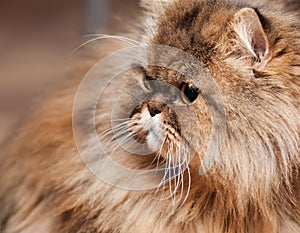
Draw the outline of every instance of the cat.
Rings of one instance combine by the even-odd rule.
[[[0,199],[1,217],[1,232],[193,232],[214,233],[233,232],[292,233],[300,232],[300,78],[299,3],[295,1],[284,2],[276,1],[260,2],[191,0],[144,0],[145,18],[139,29],[131,35],[142,44],[158,46],[158,50],[150,50],[146,57],[175,68],[182,67],[178,71],[155,65],[137,65],[107,85],[96,105],[95,119],[87,113],[92,106],[83,101],[77,110],[72,108],[81,79],[91,66],[91,62],[80,61],[80,66],[70,76],[62,87],[46,100],[28,121],[24,122],[17,131],[3,147],[1,155]],[[82,145],[75,144],[74,135],[76,140],[95,127],[99,139],[115,161],[131,169],[153,169],[153,178],[162,175],[154,170],[162,167],[163,179],[152,182],[145,180],[150,177],[136,177],[131,185],[123,181],[122,172],[111,170],[95,160],[85,161],[99,152],[92,142],[84,141]],[[205,158],[215,128],[217,133],[224,126],[225,130],[218,154],[211,166],[201,172],[202,162]],[[123,133],[133,135],[134,142],[150,147],[150,156],[142,156],[131,151],[134,147],[117,138]],[[186,53],[195,58],[200,65],[196,67],[204,77],[190,77],[195,69]],[[116,117],[111,116],[112,105],[123,92],[127,95],[116,105]],[[96,176],[97,169],[105,172],[107,168],[111,183]],[[98,92],[97,88],[88,88],[81,93],[82,97]],[[205,89],[200,81],[204,78],[212,80],[213,85]],[[218,89],[221,98],[214,98],[214,87]],[[115,142],[122,144],[125,148],[115,148]],[[169,50],[160,49],[160,45],[169,46]],[[107,51],[100,53],[102,57],[107,55]],[[185,107],[183,112],[176,106]],[[103,77],[98,77],[100,85]],[[107,70],[116,68],[109,66]]]

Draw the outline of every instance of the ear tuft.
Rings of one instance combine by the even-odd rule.
[[[234,17],[233,27],[239,38],[248,51],[252,54],[256,61],[255,66],[256,69],[262,70],[270,60],[271,56],[268,39],[260,21],[259,17],[253,8],[243,8],[236,13]]]

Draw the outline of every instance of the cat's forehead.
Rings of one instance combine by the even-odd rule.
[[[180,49],[193,55],[205,63],[210,56],[211,51],[225,32],[229,21],[233,17],[235,10],[223,3],[205,3],[201,1],[194,1],[180,0],[168,5],[165,9],[164,14],[159,19],[157,26],[156,34],[151,39],[151,43],[166,45]]]
[[[147,66],[143,69],[148,79],[161,81],[172,85],[178,87],[182,85],[182,83],[186,83],[195,86],[200,87],[203,85],[203,81],[205,80],[209,80],[212,78],[210,73],[209,72],[208,68],[204,67],[200,63],[193,67],[189,66],[188,62],[186,66],[175,67],[177,66],[173,64],[171,68],[170,67],[158,66]]]
[[[147,66],[146,68],[145,66],[145,71],[148,77],[149,78],[155,80],[166,82],[170,84],[175,86],[179,86],[180,83],[186,80],[186,77],[185,77],[178,72],[174,70],[169,69],[165,67],[157,66]]]

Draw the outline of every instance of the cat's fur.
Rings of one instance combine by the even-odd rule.
[[[142,28],[144,37],[139,40],[148,43],[169,45],[188,52],[197,58],[213,76],[223,96],[226,114],[226,134],[220,157],[215,166],[204,175],[197,174],[200,164],[197,158],[191,161],[190,168],[192,182],[187,200],[179,210],[172,203],[172,199],[162,200],[155,198],[155,190],[137,191],[124,190],[108,185],[91,174],[79,157],[72,133],[72,106],[79,81],[74,79],[68,79],[68,86],[45,101],[40,109],[13,137],[1,153],[0,201],[1,221],[1,232],[175,232],[192,232],[215,233],[232,232],[293,233],[300,232],[300,104],[300,52],[299,7],[296,1],[288,6],[277,1],[263,5],[237,2],[183,0],[175,1],[168,0],[152,1],[143,1],[146,12],[145,24]],[[205,142],[209,136],[210,130],[209,110],[203,101],[199,98],[196,102],[197,110],[201,124],[199,131]],[[165,69],[156,67],[146,67],[146,74],[152,78],[178,85],[182,79]],[[110,103],[115,87],[111,87],[99,107],[96,118],[99,133],[107,127],[105,109]],[[130,159],[125,164],[135,167],[139,166],[141,158],[137,161]],[[90,65],[83,65],[77,75],[85,73]],[[83,126],[91,120],[82,116]],[[184,186],[184,192],[189,191]]]

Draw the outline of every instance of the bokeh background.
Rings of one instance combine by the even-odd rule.
[[[67,61],[76,47],[87,39],[84,35],[96,33],[118,34],[127,31],[136,20],[137,15],[142,11],[139,7],[138,0],[28,0],[24,1],[16,0],[1,0],[0,3],[0,143],[19,120],[32,110],[35,99],[40,98],[41,94],[46,92],[48,87],[55,83],[59,83],[63,79],[62,72],[65,68]]]

